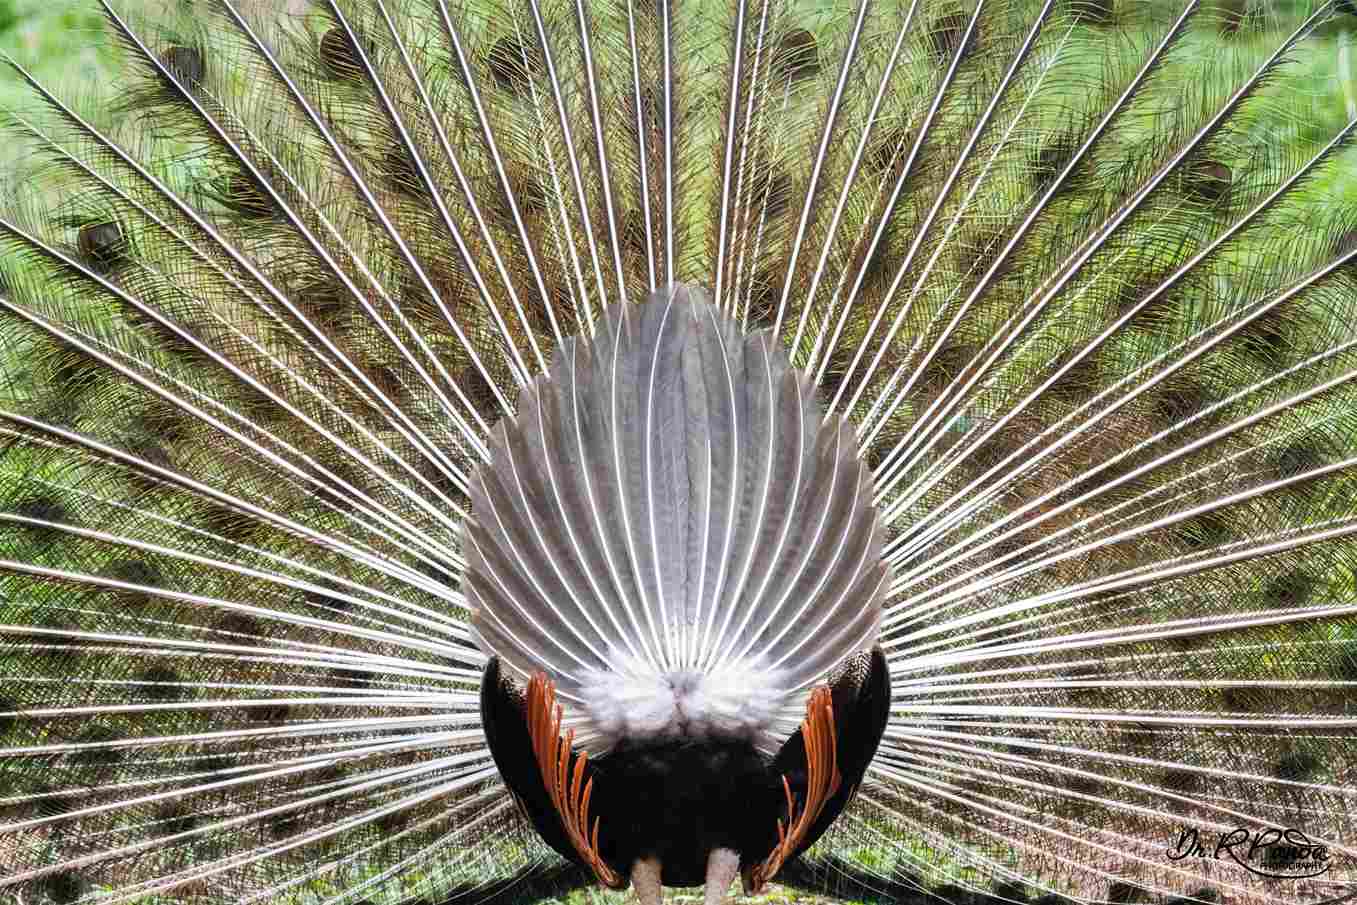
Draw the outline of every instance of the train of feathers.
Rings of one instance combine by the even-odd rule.
[[[1317,905],[1357,900],[1357,202],[1345,188],[1354,130],[1307,72],[1357,13],[1344,2],[1291,11],[1111,0],[318,0],[299,12],[223,0],[102,4],[120,65],[113,85],[53,89],[9,59],[30,100],[3,115],[19,164],[0,201],[0,903],[372,905],[546,901],[597,884],[660,905],[667,887],[703,886],[706,905],[784,885],[830,899],[908,903]]]

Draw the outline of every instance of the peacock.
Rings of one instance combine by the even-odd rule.
[[[32,173],[10,184],[0,215],[0,895],[5,903],[534,903],[599,885],[653,905],[695,886],[706,905],[782,887],[854,902],[1319,905],[1357,898],[1357,200],[1343,188],[1356,121],[1326,131],[1307,72],[1320,34],[1357,13],[1345,1],[1287,16],[1136,0],[319,0],[298,11],[221,0],[107,3],[101,9],[125,64],[114,89],[62,97],[10,60],[35,101],[5,120]]]

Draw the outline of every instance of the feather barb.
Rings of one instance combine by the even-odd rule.
[[[569,730],[563,738],[560,729],[564,710],[556,701],[554,684],[541,672],[529,680],[526,702],[526,714],[530,737],[546,790],[561,820],[563,828],[573,847],[603,885],[616,889],[625,885],[623,878],[609,867],[600,855],[598,845],[599,821],[596,817],[590,830],[589,811],[593,788],[593,779],[584,780],[589,755],[582,751],[576,755],[573,772],[570,767],[574,730]]]
[[[836,733],[831,689],[821,685],[813,691],[807,706],[807,716],[801,727],[807,762],[807,780],[805,801],[798,816],[789,780],[784,773],[783,784],[787,810],[787,821],[778,820],[778,842],[766,859],[753,868],[748,893],[757,894],[778,872],[784,863],[797,851],[828,802],[838,790],[842,780],[837,765]]]

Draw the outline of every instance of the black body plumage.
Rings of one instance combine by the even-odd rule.
[[[601,827],[597,851],[619,876],[628,876],[637,860],[657,859],[662,884],[672,886],[696,886],[706,881],[710,854],[720,848],[740,854],[741,863],[756,864],[767,859],[779,841],[775,818],[790,827],[796,814],[787,811],[788,795],[795,810],[805,807],[810,771],[803,732],[799,728],[773,757],[757,750],[749,738],[711,737],[625,741],[583,767],[597,788],[591,802]],[[878,746],[889,716],[889,674],[884,654],[879,650],[849,659],[831,680],[839,786],[794,849],[793,858],[814,844],[853,797]],[[587,868],[561,827],[562,816],[549,800],[526,721],[526,703],[518,687],[501,673],[498,659],[491,660],[482,679],[481,712],[488,743],[500,772],[540,834],[559,854]],[[577,754],[566,768],[571,773],[580,762]]]
[[[1307,77],[1316,34],[1348,26],[1341,3],[1298,17],[1127,0],[653,3],[612,0],[322,0],[298,17],[235,2],[110,3],[103,8],[126,67],[116,91],[61,97],[16,68],[37,103],[6,121],[33,164],[0,209],[0,900],[30,903],[530,903],[599,881],[657,905],[664,885],[706,883],[706,904],[777,881],[836,897],[897,902],[1320,905],[1357,889],[1357,248],[1348,173],[1356,125],[1325,114]],[[1237,831],[1250,841],[1226,859],[1193,852]]]
[[[612,862],[628,864],[642,858],[656,858],[662,866],[661,882],[668,886],[701,886],[706,879],[708,855],[721,847],[762,860],[776,844],[776,824],[768,824],[767,815],[784,812],[782,782],[773,775],[767,758],[759,754],[748,740],[730,742],[706,741],[672,742],[616,750],[597,762],[598,786],[617,790],[611,803],[601,796],[598,807],[613,836],[612,844],[602,846],[604,857]]]

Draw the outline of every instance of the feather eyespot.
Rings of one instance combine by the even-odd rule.
[[[964,55],[971,47],[962,48],[968,33],[970,17],[960,12],[954,11],[940,16],[932,22],[926,36],[927,45],[939,63],[945,63],[954,55]],[[968,43],[973,45],[974,35]]]
[[[127,242],[120,225],[114,220],[84,224],[77,235],[77,249],[89,268],[101,276],[107,275],[127,260]]]
[[[805,29],[797,28],[787,33],[782,39],[771,63],[779,71],[782,76],[792,81],[803,81],[818,74],[821,67],[818,54],[818,44],[813,34]]]
[[[1115,13],[1113,0],[1072,0],[1069,5],[1069,12],[1072,19],[1082,24],[1094,26],[1110,24],[1114,19]]]
[[[339,26],[329,28],[321,37],[318,46],[319,57],[327,73],[338,80],[358,80],[364,77],[365,71],[357,50],[347,31]],[[373,49],[370,45],[367,49],[371,53]]]
[[[186,88],[196,88],[201,84],[206,74],[206,67],[204,57],[201,51],[194,47],[175,45],[166,49],[161,58],[167,71],[181,85]]]
[[[487,65],[497,87],[502,90],[519,94],[527,94],[532,82],[542,65],[541,54],[535,46],[524,43],[511,35],[499,39],[489,49],[486,59]]]

